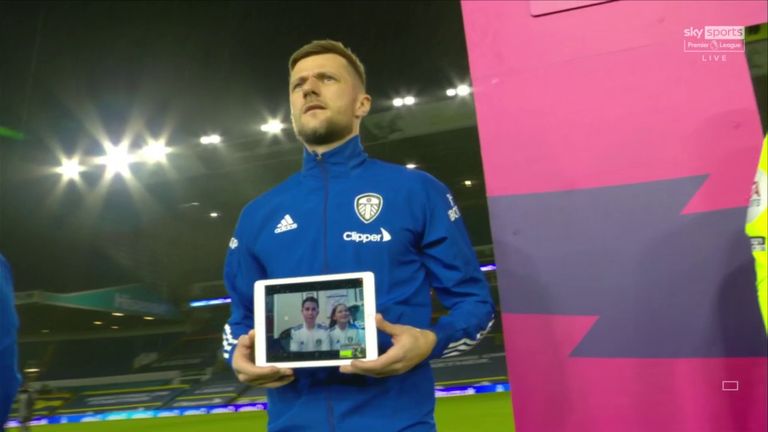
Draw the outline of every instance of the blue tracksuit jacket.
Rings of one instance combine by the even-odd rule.
[[[3,430],[3,425],[6,421],[20,382],[17,364],[17,336],[18,322],[15,307],[13,284],[9,266],[4,258],[0,254],[0,430]]]
[[[437,344],[430,358],[457,355],[473,347],[490,327],[493,319],[493,307],[485,277],[481,272],[455,202],[445,186],[426,173],[368,158],[357,135],[344,144],[319,156],[305,150],[302,170],[246,205],[241,214],[227,254],[224,273],[226,286],[232,298],[232,314],[224,330],[224,357],[230,359],[238,338],[253,327],[253,285],[259,279],[365,271],[375,274],[377,309],[389,322],[433,330],[437,336]],[[357,432],[434,431],[434,384],[430,365],[426,361],[405,374],[386,378],[342,375],[337,368],[295,369],[296,380],[290,384],[268,392],[270,431],[277,432]],[[432,323],[431,287],[450,314]],[[391,346],[391,338],[379,331],[379,349],[382,354]]]

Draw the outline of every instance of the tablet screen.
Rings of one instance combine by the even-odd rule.
[[[371,318],[375,316],[375,300],[366,297],[373,297],[371,272],[356,274],[329,275],[261,281],[257,284],[255,300],[259,301],[263,294],[263,337],[256,338],[264,341],[262,356],[257,351],[257,360],[264,360],[264,364],[278,364],[293,367],[349,364],[353,359],[370,359],[370,342],[376,346],[375,335],[375,323]]]

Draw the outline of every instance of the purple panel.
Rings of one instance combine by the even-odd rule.
[[[733,209],[686,215],[679,214],[703,182],[703,177],[585,190],[490,198],[490,208],[503,312],[568,315],[597,315],[601,317],[572,355],[594,357],[652,357],[656,358],[766,356],[766,346],[755,294],[753,265],[748,242],[743,233],[745,209]]]

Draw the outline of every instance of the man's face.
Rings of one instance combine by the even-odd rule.
[[[302,313],[304,320],[307,325],[314,325],[318,314],[318,306],[315,302],[307,301],[302,307]]]
[[[292,123],[296,134],[304,143],[319,146],[337,142],[356,132],[357,122],[367,113],[370,106],[370,97],[364,94],[361,83],[344,58],[334,54],[320,54],[303,59],[297,63],[291,73],[289,85]]]

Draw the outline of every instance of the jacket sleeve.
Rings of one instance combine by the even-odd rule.
[[[0,430],[6,421],[20,382],[20,377],[18,373],[17,342],[18,319],[15,311],[12,279],[9,267],[1,255],[0,257]]]
[[[243,223],[244,218],[241,216],[234,235],[230,241],[224,268],[224,280],[226,288],[231,298],[231,312],[230,317],[224,327],[222,340],[223,350],[223,357],[231,364],[233,354],[240,336],[248,333],[253,327],[253,291],[255,282],[266,277],[266,272],[258,259],[252,252],[252,247],[248,244],[250,237]]]
[[[437,343],[429,358],[449,357],[458,355],[474,347],[492,326],[494,318],[494,310],[489,288],[485,277],[481,271],[458,208],[450,192],[444,185],[430,176],[426,186],[427,195],[424,200],[426,207],[426,217],[421,246],[424,264],[427,270],[431,286],[449,313],[438,320],[430,329],[437,335]]]

